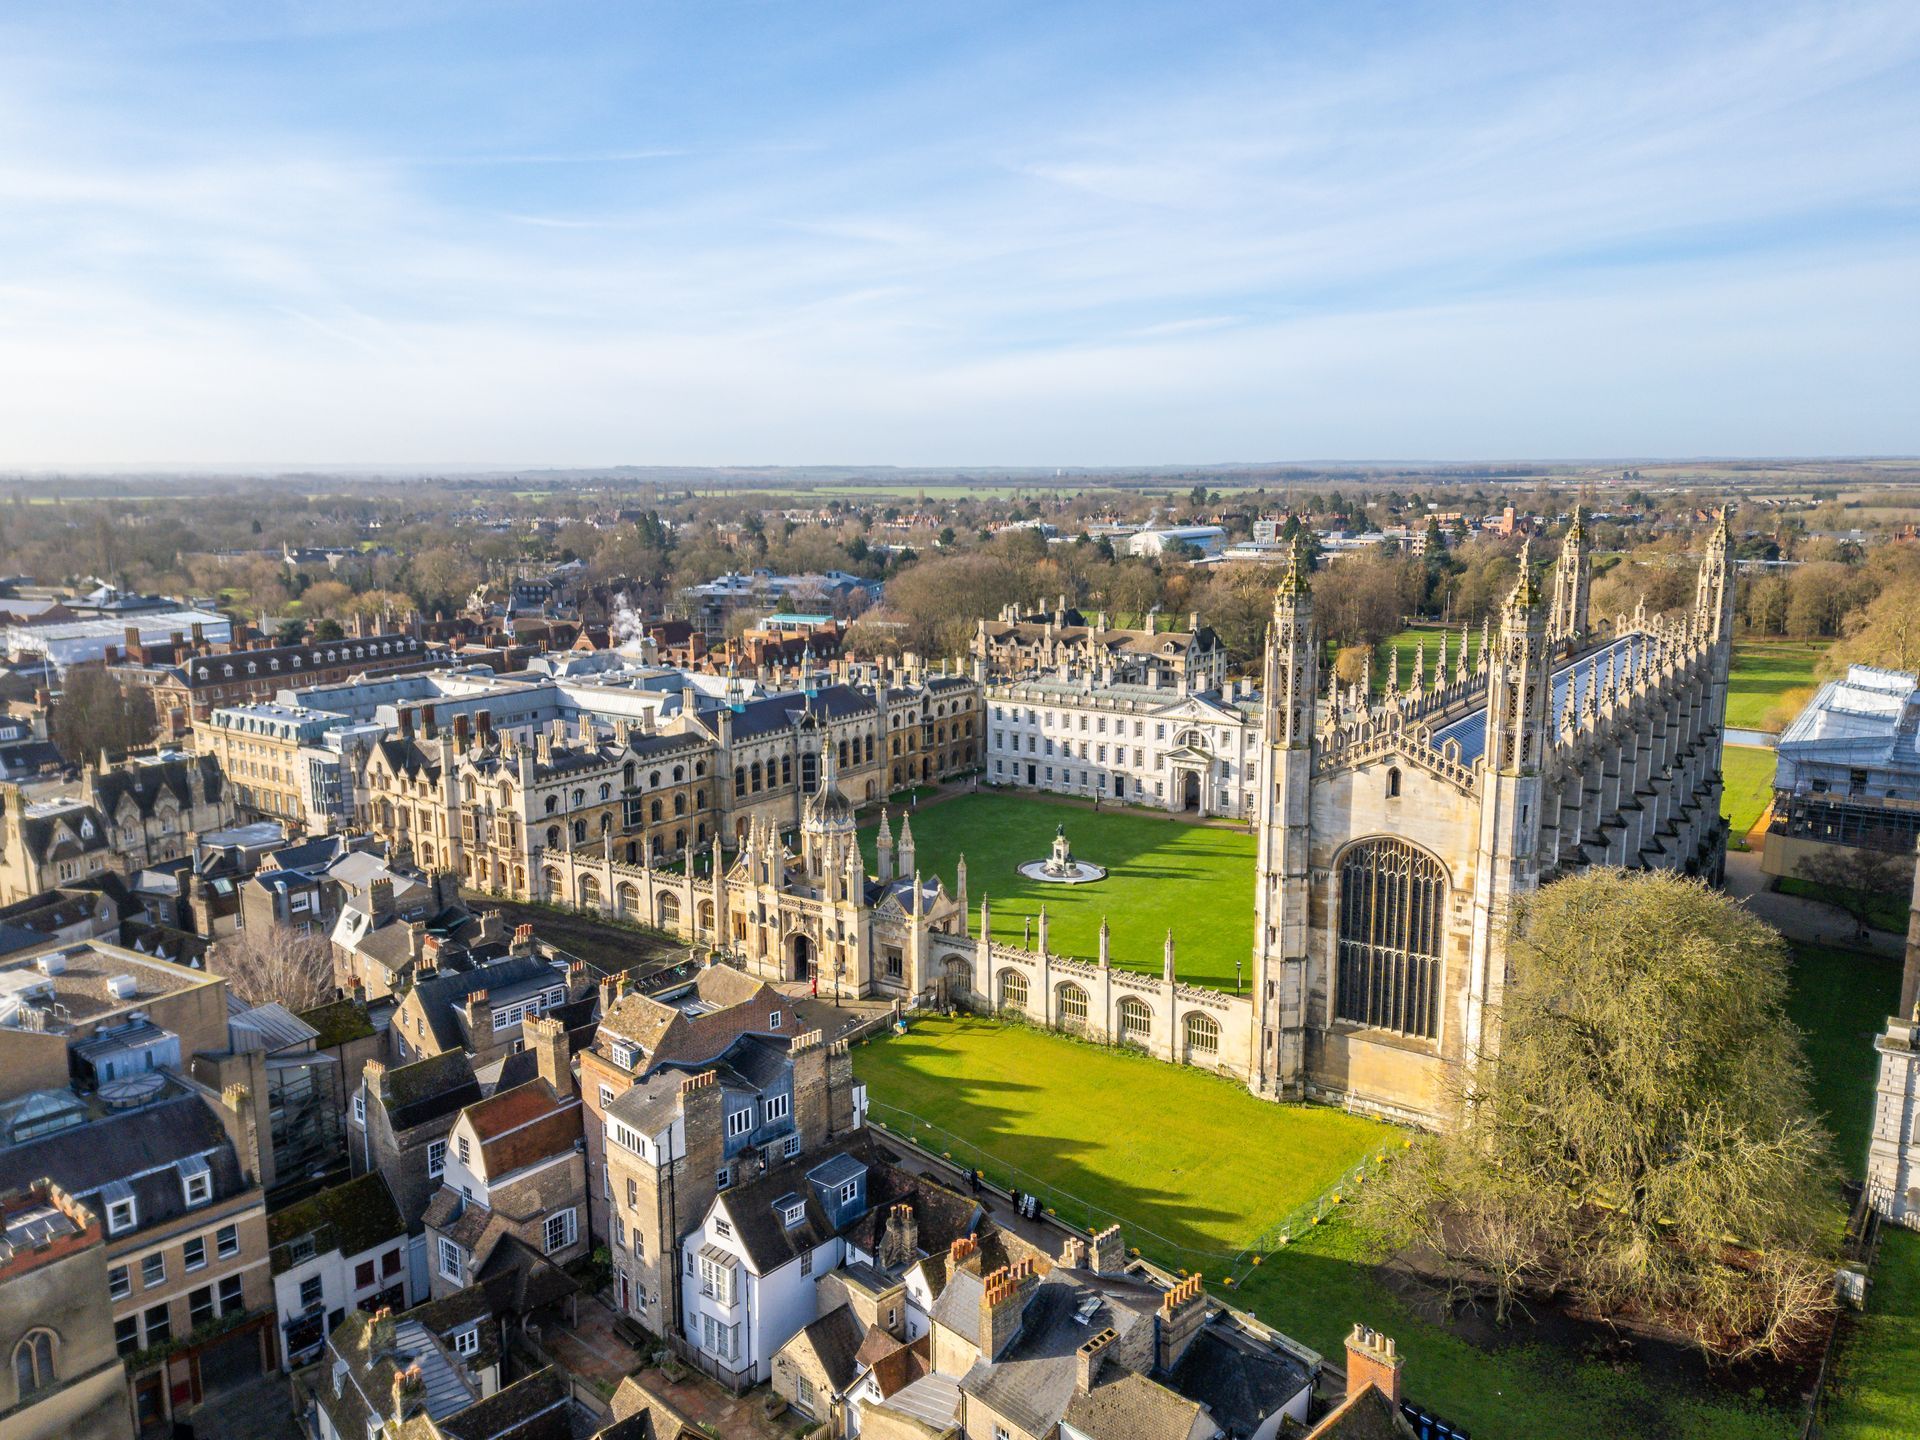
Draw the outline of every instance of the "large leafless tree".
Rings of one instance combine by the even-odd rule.
[[[300,931],[286,926],[242,930],[211,947],[208,969],[227,980],[230,991],[252,1006],[277,1002],[295,1013],[326,1002],[335,995],[332,948],[325,935]]]

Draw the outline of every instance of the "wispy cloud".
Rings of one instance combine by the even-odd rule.
[[[1894,3],[1828,7],[1728,3],[1688,12],[1465,11],[1442,24],[1348,8],[1295,16],[1225,5],[1173,29],[1158,6],[1035,13],[874,6],[811,29],[779,6],[663,18],[625,9],[577,12],[569,34],[533,7],[320,18],[232,9],[197,27],[0,29],[0,464],[279,459],[283,460],[1111,462],[1295,456],[1920,449],[1909,336],[1920,317],[1920,10]]]

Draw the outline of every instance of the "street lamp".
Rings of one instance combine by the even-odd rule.
[[[1236,994],[1240,993],[1242,986],[1242,972],[1243,960],[1240,958],[1236,958]]]

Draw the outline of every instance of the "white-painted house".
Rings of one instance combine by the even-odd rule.
[[[749,1184],[719,1194],[701,1223],[681,1241],[685,1330],[703,1368],[726,1384],[741,1387],[769,1379],[774,1353],[816,1317],[816,1277],[860,1257],[841,1233],[865,1214],[869,1196],[869,1165],[845,1149],[773,1169]]]
[[[291,1370],[315,1357],[350,1312],[386,1308],[399,1313],[414,1302],[407,1229],[383,1177],[375,1171],[320,1193],[268,1217],[272,1272],[283,1370]]]

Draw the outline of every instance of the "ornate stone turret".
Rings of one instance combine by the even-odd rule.
[[[894,875],[894,839],[888,811],[883,804],[876,839],[876,865],[877,879],[883,883],[890,882]]]
[[[1576,504],[1570,526],[1563,543],[1560,558],[1555,568],[1552,613],[1548,628],[1549,639],[1556,645],[1581,642],[1587,633],[1591,566],[1591,549],[1586,527],[1585,507]]]
[[[1257,1093],[1286,1097],[1299,1094],[1304,1078],[1307,945],[1309,910],[1310,792],[1319,645],[1309,580],[1310,560],[1304,533],[1296,533],[1287,573],[1276,590],[1265,655],[1264,681],[1267,784],[1260,785],[1258,811],[1260,837],[1256,889],[1255,989],[1256,1001],[1252,1047],[1257,1058],[1253,1083]],[[1337,705],[1330,703],[1328,724],[1338,723]]]

